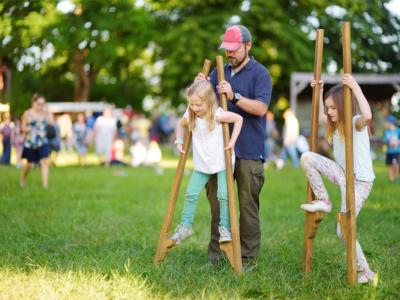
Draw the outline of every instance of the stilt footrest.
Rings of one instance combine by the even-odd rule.
[[[154,263],[157,265],[161,263],[165,258],[169,251],[175,246],[176,246],[176,242],[173,240],[169,239],[165,239],[162,244],[160,251],[156,255]]]
[[[337,222],[338,222],[340,226],[343,239],[346,244],[347,240],[348,224],[348,213],[344,212],[341,212],[336,215]]]
[[[315,237],[318,230],[320,224],[324,217],[324,213],[322,212],[306,212],[306,228],[305,237],[309,239],[313,239]]]

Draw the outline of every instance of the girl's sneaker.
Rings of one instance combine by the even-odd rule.
[[[315,212],[319,211],[327,213],[331,212],[332,208],[332,204],[322,200],[315,200],[310,203],[304,204],[303,203],[300,207],[304,210],[310,212]]]
[[[373,283],[375,279],[376,274],[373,272],[369,270],[370,271],[362,271],[358,273],[358,283],[360,284]]]
[[[225,242],[232,241],[231,232],[230,230],[225,227],[221,226],[219,226],[219,232],[220,236],[219,240],[220,244],[221,242]]]
[[[193,231],[191,227],[187,228],[185,227],[181,224],[179,224],[176,228],[174,233],[170,236],[170,239],[173,240],[178,244],[184,239],[187,237],[191,236],[193,233]]]

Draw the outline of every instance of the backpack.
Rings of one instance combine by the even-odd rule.
[[[46,135],[47,139],[54,139],[56,136],[56,130],[54,126],[50,124],[47,124],[46,127]]]

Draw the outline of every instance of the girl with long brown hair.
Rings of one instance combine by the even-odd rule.
[[[344,107],[343,86],[345,85],[351,88],[353,95],[353,116],[352,120],[353,124],[353,141],[355,182],[355,196],[356,216],[358,215],[372,188],[375,176],[372,166],[368,128],[368,123],[372,120],[372,115],[370,107],[360,87],[355,80],[350,74],[344,74],[343,79],[343,83],[333,87],[325,94],[325,110],[321,99],[319,117],[319,123],[326,126],[327,139],[329,143],[333,145],[333,154],[335,161],[329,159],[314,152],[306,152],[301,157],[301,164],[307,177],[315,196],[315,200],[310,203],[302,204],[301,208],[307,211],[312,212],[320,211],[329,213],[333,207],[326,189],[322,180],[322,175],[326,177],[331,182],[339,186],[341,191],[341,212],[346,212],[346,187],[345,164],[344,119]],[[371,270],[360,245],[356,240],[356,253],[358,277],[358,282],[361,284],[373,281],[375,275]],[[338,223],[337,232],[339,238],[343,240],[341,230]],[[355,113],[355,103],[358,107],[360,113]],[[317,83],[314,79],[311,86],[315,86]],[[319,82],[322,92],[323,81]]]

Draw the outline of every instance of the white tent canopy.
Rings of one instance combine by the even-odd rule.
[[[48,108],[51,113],[62,113],[67,112],[71,113],[86,112],[102,112],[106,109],[109,108],[113,109],[115,105],[103,102],[48,102]]]

